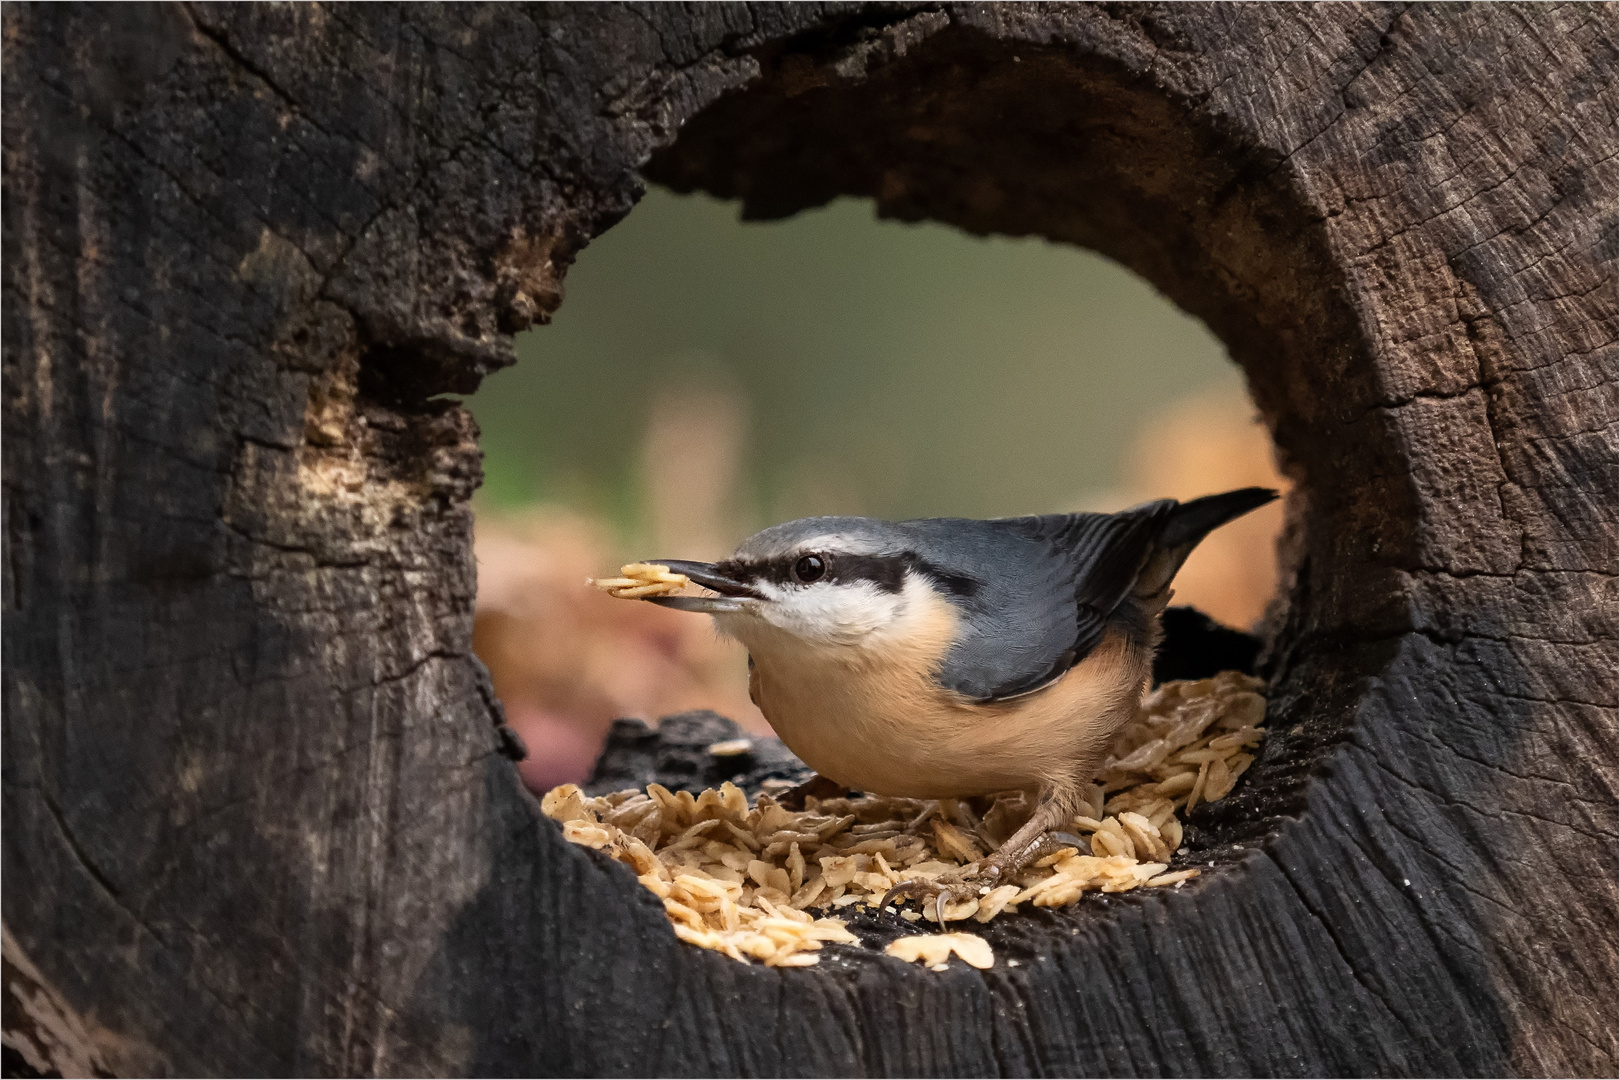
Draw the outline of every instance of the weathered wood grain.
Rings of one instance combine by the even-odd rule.
[[[968,1073],[1605,1074],[1616,1071],[1616,9],[1609,5],[887,5],[191,6],[4,8],[4,917],[11,950],[119,1073]],[[480,476],[475,425],[453,398],[511,359],[509,335],[554,311],[574,253],[634,206],[639,176],[737,198],[753,216],[782,215],[844,193],[872,197],[882,213],[1089,245],[1134,268],[1217,331],[1245,370],[1297,487],[1267,658],[1276,733],[1242,789],[1197,824],[1223,852],[1194,887],[996,923],[997,951],[1022,967],[934,974],[878,958],[830,957],[816,970],[764,971],[676,944],[650,894],[542,822],[500,749],[488,680],[469,653],[473,586],[468,499]]]

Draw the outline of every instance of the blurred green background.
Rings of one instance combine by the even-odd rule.
[[[487,482],[477,501],[478,604],[473,639],[513,724],[533,751],[521,768],[535,791],[586,777],[614,717],[654,718],[709,707],[759,733],[770,727],[748,697],[746,655],[705,620],[651,605],[612,601],[582,583],[632,558],[719,558],[761,525],[816,513],[991,516],[1078,509],[1115,510],[1152,496],[1188,497],[1252,483],[1275,483],[1269,441],[1221,344],[1136,276],[1096,254],[1035,239],[975,238],[942,225],[877,221],[870,203],[846,200],[775,223],[739,223],[735,204],[653,189],[627,218],[581,252],[554,323],[518,338],[519,364],[492,376],[469,403],[482,428]],[[1176,580],[1177,597],[1234,626],[1251,626],[1276,586],[1272,544],[1282,513],[1274,506],[1235,523],[1203,543]]]
[[[1210,333],[1135,275],[1098,255],[1036,239],[978,238],[935,224],[877,221],[869,203],[847,200],[776,223],[740,223],[735,204],[653,189],[627,218],[589,246],[567,275],[567,299],[552,323],[518,338],[519,364],[490,378],[469,403],[483,430],[486,476],[481,505],[499,510],[539,502],[567,505],[609,521],[627,545],[648,539],[649,491],[694,484],[725,489],[697,502],[730,533],[808,514],[854,512],[894,518],[939,515],[991,516],[1076,509],[1118,483],[1128,438],[1143,419],[1180,397],[1224,386],[1242,394],[1242,376]]]

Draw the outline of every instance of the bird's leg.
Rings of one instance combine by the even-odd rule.
[[[944,799],[939,802],[941,816],[955,823],[969,833],[976,836],[980,835],[982,822],[965,799]]]
[[[1067,833],[1053,833],[1054,829],[1068,822],[1078,801],[1073,793],[1049,792],[1043,795],[1030,819],[989,856],[964,869],[963,873],[985,879],[996,879],[991,884],[1001,884],[1033,862],[1066,846],[1080,847],[1079,839]]]
[[[788,790],[775,800],[787,810],[798,811],[805,809],[806,799],[811,797],[822,799],[842,797],[848,793],[848,788],[818,773],[807,780]]]
[[[940,801],[932,800],[925,804],[924,809],[913,819],[907,825],[904,831],[908,834],[915,835],[922,826],[935,816],[941,814]]]

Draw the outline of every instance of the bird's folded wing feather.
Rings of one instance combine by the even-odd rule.
[[[1108,619],[1131,590],[1176,503],[1165,499],[1119,514],[1079,514],[1016,518],[977,523],[985,528],[973,547],[984,562],[983,572],[972,575],[980,587],[965,600],[966,624],[942,666],[940,682],[979,703],[1000,700],[1041,689],[1086,657],[1102,640]]]

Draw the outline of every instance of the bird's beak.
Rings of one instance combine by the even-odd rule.
[[[649,602],[678,610],[711,613],[721,613],[745,610],[752,602],[766,599],[763,595],[749,585],[726,576],[713,564],[678,560],[661,560],[648,560],[667,567],[674,573],[686,575],[694,583],[720,594],[716,596],[652,596],[643,598]]]

